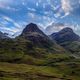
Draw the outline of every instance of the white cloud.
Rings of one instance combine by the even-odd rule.
[[[57,18],[61,16],[62,15],[61,14],[59,12],[53,15]]]
[[[4,9],[12,11],[18,11],[20,9],[15,7],[16,3],[16,2],[13,1],[15,0],[0,0],[0,9]],[[12,8],[12,6],[13,6],[13,7]]]
[[[39,3],[37,1],[36,4],[37,8],[39,5]]]
[[[8,5],[13,4],[13,0],[0,0],[0,8],[6,8]]]
[[[73,9],[70,4],[70,0],[61,0],[62,6],[62,8],[66,13],[72,11]]]
[[[31,8],[27,7],[28,10],[34,12],[37,10],[35,8]]]
[[[65,16],[69,15],[72,11],[80,6],[79,1],[80,0],[61,0],[61,6],[65,13]]]
[[[14,27],[11,27],[11,28],[4,26],[6,25],[0,24],[1,28],[0,26],[0,30],[6,33],[8,33],[12,35],[13,34],[18,31],[20,31]]]
[[[66,13],[64,14],[66,15],[59,17],[62,18],[63,18],[69,15],[71,13],[68,12]]]
[[[30,13],[28,13],[29,17],[31,17],[33,20],[35,18],[35,14],[33,13],[28,12]]]
[[[0,30],[4,32],[10,34],[8,35],[12,35],[17,32],[20,32],[22,30],[21,26],[23,26],[17,23],[19,22],[16,22],[12,19],[9,17],[2,15],[0,15],[1,22],[0,23]],[[9,26],[8,28],[8,24],[10,24],[10,23],[14,25],[9,25]]]
[[[12,19],[10,17],[4,16],[3,15],[3,19],[9,22],[12,22],[16,28],[20,28],[21,26]]]

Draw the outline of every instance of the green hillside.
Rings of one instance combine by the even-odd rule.
[[[80,80],[79,74],[80,72],[80,61],[79,59],[75,59],[75,58],[66,53],[54,53],[56,54],[49,52],[45,51],[45,49],[44,48],[34,47],[32,43],[30,41],[20,38],[17,42],[17,39],[13,40],[11,39],[1,40],[0,43],[1,44],[0,47],[0,80]]]
[[[72,55],[76,53],[78,57],[80,50],[79,46],[80,48],[79,42],[70,43],[70,44],[66,46],[66,47],[70,49],[69,51],[66,50],[55,42],[55,40],[52,41],[49,37],[44,34],[44,33],[34,26],[34,28],[33,27],[27,28],[28,29],[27,31],[29,32],[26,32],[26,28],[25,27],[25,31],[24,29],[25,34],[19,36],[15,38],[11,39],[10,38],[0,39],[0,80],[80,80],[80,58],[76,57],[76,55]],[[33,26],[33,24],[30,25]],[[29,25],[27,26],[29,27]],[[35,30],[33,29],[35,28]],[[34,34],[35,33],[37,34]]]

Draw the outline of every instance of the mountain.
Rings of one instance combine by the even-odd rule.
[[[80,54],[80,38],[77,34],[76,35],[72,29],[67,27],[68,28],[65,28],[60,31],[56,33],[51,34],[50,36],[53,40],[57,40],[55,41],[66,49],[70,51],[70,52],[76,54],[73,56],[77,57],[78,56],[79,58]]]
[[[22,33],[19,37],[22,37],[32,42],[33,45],[39,47],[44,48],[49,50],[49,49],[53,50],[51,49],[56,50],[57,47],[57,50],[60,50],[61,47],[57,44],[55,44],[57,43],[53,40],[54,41],[50,40],[50,38],[43,33],[38,27],[36,24],[32,23],[30,23],[30,24],[26,26]]]
[[[68,80],[74,80],[78,79],[80,80],[80,70],[79,72],[80,66],[80,58],[79,60],[74,57],[71,53],[67,51],[62,47],[58,45],[54,39],[53,40],[47,36],[40,30],[36,24],[32,23],[31,23],[25,27],[21,35],[16,37],[17,38],[12,38],[2,39],[1,37],[0,42],[0,80],[32,80],[63,80],[61,79]],[[76,45],[74,48],[72,44],[71,47],[69,49],[72,47],[72,49],[74,49],[76,48],[76,54],[78,49]],[[70,31],[72,32],[73,31],[69,30]],[[78,44],[80,43],[76,43]],[[79,48],[80,50],[80,47]]]
[[[2,39],[9,38],[7,33],[4,33],[0,32],[0,39]]]
[[[75,41],[80,41],[80,37],[76,34],[74,32],[72,29],[67,27],[68,28],[65,28],[60,31],[56,33],[51,34],[50,36],[51,38],[56,40],[58,44],[63,45],[65,44],[63,43],[69,43]]]
[[[47,45],[51,45],[52,43],[46,35],[40,30],[36,24],[30,23],[31,24],[27,25],[20,36],[25,38],[26,39],[31,41],[34,45],[35,47],[35,45],[40,46],[48,47],[47,46]]]
[[[43,34],[44,34],[38,27],[36,24],[32,23],[31,23],[27,25],[23,31],[22,34],[25,34],[29,32],[37,32]]]
[[[62,53],[61,54],[67,53],[67,51],[56,43],[53,39],[53,41],[40,30],[36,24],[32,23],[31,23],[25,27],[21,35],[16,37],[17,38],[9,38],[3,39],[2,37],[0,40],[0,61],[2,61],[15,62],[17,59],[17,61],[21,59],[26,55],[32,56],[38,58],[42,58],[48,56],[50,54],[60,53],[58,54]],[[2,32],[1,34],[1,37],[3,36]]]
[[[55,32],[59,31],[65,27],[66,26],[62,23],[52,23],[51,25],[47,26],[46,30],[45,28],[45,32],[47,35],[51,35],[54,31]]]

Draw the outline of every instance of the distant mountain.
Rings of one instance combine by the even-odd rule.
[[[56,33],[51,34],[50,36],[51,38],[56,40],[58,44],[63,45],[65,43],[76,41],[80,41],[80,37],[76,34],[74,33],[72,29],[67,27],[68,28],[65,28],[60,31]]]
[[[74,56],[78,56],[79,58],[80,54],[80,37],[76,34],[74,32],[71,28],[65,28],[63,29],[59,32],[51,34],[50,36],[54,41],[55,39],[57,43],[62,46],[66,49],[75,54]]]
[[[2,39],[9,38],[7,33],[2,33],[0,30],[0,39]]]
[[[62,23],[52,23],[51,25],[47,26],[46,30],[45,28],[45,32],[47,35],[51,35],[54,31],[55,32],[59,31],[65,27],[66,26]]]

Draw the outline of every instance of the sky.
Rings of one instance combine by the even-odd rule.
[[[16,35],[22,31],[26,25],[32,22],[37,24],[41,26],[45,29],[47,26],[52,24],[53,23],[61,23],[66,24],[70,27],[73,28],[73,29],[76,33],[80,35],[80,0],[0,0],[0,31],[7,33],[9,33],[11,35],[17,34]]]

